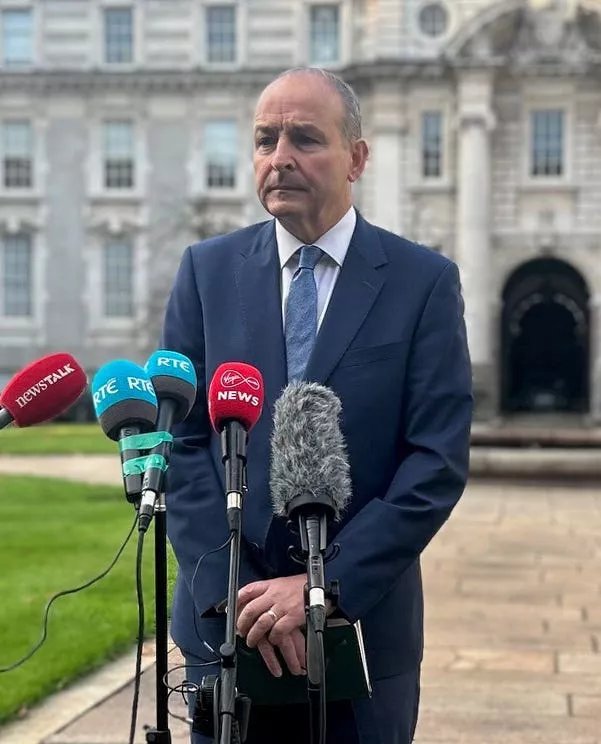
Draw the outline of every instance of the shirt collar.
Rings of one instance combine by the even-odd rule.
[[[322,249],[338,266],[342,266],[356,225],[356,212],[352,205],[342,218],[322,236],[312,243]],[[305,244],[285,229],[277,218],[275,224],[276,239],[280,264],[280,268],[283,268],[298,249]]]

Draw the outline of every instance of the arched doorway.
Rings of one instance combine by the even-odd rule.
[[[518,268],[507,281],[503,294],[502,329],[502,368],[501,405],[503,412],[587,412],[589,405],[589,293],[585,282],[580,274],[568,264],[560,260],[544,258],[531,261]]]

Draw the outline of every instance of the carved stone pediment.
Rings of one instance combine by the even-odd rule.
[[[592,64],[601,64],[601,3],[598,10],[573,3],[568,0],[549,0],[545,3],[533,3],[528,0],[500,0],[480,13],[458,32],[447,47],[446,57],[454,65],[487,63],[519,69],[558,65],[580,69]]]
[[[601,61],[601,50],[594,48],[595,34],[589,32],[595,28],[599,28],[599,15],[579,8],[573,16],[567,14],[564,5],[556,0],[545,7],[536,9],[532,8],[522,11],[519,30],[514,43],[508,50],[509,62],[515,67],[525,67],[533,65],[556,64],[567,64],[573,66],[579,66]]]

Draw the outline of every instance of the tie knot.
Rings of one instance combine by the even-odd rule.
[[[306,245],[301,247],[299,263],[299,269],[307,269],[314,270],[316,265],[319,261],[324,252],[316,245]]]

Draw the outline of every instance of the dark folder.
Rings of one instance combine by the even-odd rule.
[[[371,696],[371,686],[360,622],[352,624],[341,618],[329,618],[324,636],[324,650],[326,662],[326,692],[328,701],[352,700]],[[307,702],[307,680],[305,676],[295,676],[291,674],[280,656],[283,673],[280,678],[273,677],[256,648],[249,649],[243,639],[237,638],[238,659],[237,686],[239,691],[249,696],[253,705],[281,705]]]

